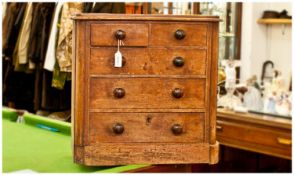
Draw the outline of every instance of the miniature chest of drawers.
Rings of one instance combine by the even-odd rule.
[[[218,144],[215,139],[216,113],[216,98],[218,43],[218,17],[196,16],[146,15],[85,14],[79,14],[73,18],[74,22],[73,40],[74,44],[72,100],[74,152],[74,162],[88,166],[134,164],[173,164],[206,163],[215,164],[218,160]],[[124,44],[119,50],[122,54],[122,67],[114,67],[114,56],[118,49],[118,40],[122,40]]]

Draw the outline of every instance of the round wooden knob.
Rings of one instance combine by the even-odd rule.
[[[171,128],[172,132],[174,133],[172,134],[178,135],[182,133],[183,131],[183,129],[181,125],[179,124],[174,124]]]
[[[115,88],[113,92],[114,96],[117,98],[123,98],[125,95],[125,90],[122,88]]]
[[[182,67],[184,64],[184,59],[181,57],[175,57],[173,61],[173,64],[177,67]]]
[[[184,30],[180,29],[178,29],[175,33],[175,38],[179,40],[180,40],[184,39],[186,35]]]
[[[115,34],[116,39],[122,40],[126,37],[126,33],[122,30],[117,30]]]
[[[178,88],[175,88],[172,92],[173,97],[177,98],[181,98],[183,95],[184,94],[182,89]]]
[[[117,123],[112,127],[114,128],[112,128],[114,133],[117,134],[122,134],[124,131],[124,126],[122,124],[118,123]]]

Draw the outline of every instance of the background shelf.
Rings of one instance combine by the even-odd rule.
[[[269,18],[267,19],[259,19],[257,22],[260,24],[292,24],[292,19],[279,19]]]

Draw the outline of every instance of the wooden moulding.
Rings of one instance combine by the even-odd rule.
[[[128,15],[122,14],[100,14],[98,15],[94,13],[82,13],[81,14],[77,14],[77,15],[72,17],[72,19],[77,20],[97,20],[97,21],[101,20],[106,21],[113,20],[118,21],[123,20],[123,21],[127,20],[132,21],[192,21],[215,22],[219,22],[220,20],[218,16],[213,16],[193,15],[165,15],[145,14],[126,14]]]
[[[88,166],[94,166],[98,165],[105,166],[134,164],[153,164],[155,161],[158,164],[188,164],[203,163],[214,164],[218,163],[219,159],[219,144],[217,141],[215,145],[211,145],[204,143],[186,143],[182,144],[164,143],[154,143],[150,144],[142,143],[102,143],[98,145],[94,146],[77,147],[75,155],[75,162],[81,164]]]

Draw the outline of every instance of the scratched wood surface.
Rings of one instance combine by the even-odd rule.
[[[90,79],[90,86],[89,107],[90,109],[101,108],[122,108],[120,109],[129,108],[172,108],[176,109],[185,108],[205,108],[205,94],[204,96],[205,88],[205,79],[196,79],[156,78],[100,78],[96,77]],[[112,92],[117,88],[123,88],[125,91],[125,96],[122,98],[116,98]],[[179,98],[175,98],[172,96],[172,92],[175,88],[179,88],[183,90],[183,97]]]
[[[123,143],[136,142],[146,142],[150,143],[159,142],[157,143],[164,142],[177,143],[186,142],[199,143],[203,142],[204,134],[204,124],[203,126],[204,114],[202,113],[90,113],[90,129],[89,131],[90,143],[96,144],[108,142],[119,142]],[[118,135],[114,133],[112,127],[117,123],[121,123],[124,127],[124,131],[122,134]],[[171,129],[174,124],[180,124],[183,128],[183,133],[179,135],[174,135]]]
[[[135,23],[127,24],[129,23],[123,24],[119,24],[115,23],[109,24],[110,23],[105,24],[101,24],[99,23],[97,24],[91,24],[91,45],[94,46],[117,46],[118,42],[114,34],[117,30],[121,30],[125,31],[126,35],[126,37],[123,41],[125,47],[128,46],[147,46],[148,44],[148,40],[149,28],[147,24],[133,24]]]
[[[200,46],[205,47],[207,44],[207,25],[203,24],[193,24],[173,23],[162,23],[158,24],[152,24],[151,26],[150,45],[153,46]],[[174,37],[175,33],[178,29],[184,30],[186,35],[182,40],[178,40]]]
[[[147,143],[149,144],[143,143],[102,143],[94,146],[85,146],[85,152],[84,161],[86,165],[113,165],[136,164],[154,164],[155,161],[157,165],[158,164],[174,164],[178,163],[182,164],[199,163],[209,163],[209,143]]]
[[[122,47],[120,50],[125,59],[125,63],[122,68],[118,68],[114,67],[114,55],[118,48],[108,47],[101,47],[97,48],[91,48],[90,69],[90,74],[94,74],[99,75],[103,74],[108,75],[110,74],[115,75],[206,75],[206,66],[207,60],[206,49],[198,49],[194,47],[187,48],[185,47],[176,49],[172,48],[132,48]],[[173,60],[177,57],[182,57],[184,61],[184,65],[182,67],[178,67],[173,64]]]
[[[215,138],[216,92],[218,45],[218,17],[154,15],[136,15],[80,14],[75,17],[75,35],[74,44],[75,48],[74,61],[73,83],[74,89],[73,93],[74,147],[74,162],[90,166],[105,165],[142,164],[175,164],[206,163],[215,164],[218,160],[218,144]],[[121,47],[125,62],[123,68],[116,68],[112,67],[114,53],[117,49],[117,41],[114,34],[118,30],[124,30],[127,36],[123,40],[125,46]],[[123,134],[114,134],[113,127],[115,123],[123,123],[124,129]],[[176,135],[171,131],[171,125],[179,123],[183,129],[183,133]],[[173,59],[178,56],[184,58],[184,64],[181,68],[174,65]],[[185,38],[178,41],[175,37],[175,32],[178,28],[185,32]],[[120,98],[115,97],[114,88],[123,88],[125,92],[124,97]],[[184,95],[180,98],[173,97],[172,92],[176,88],[180,88]]]

